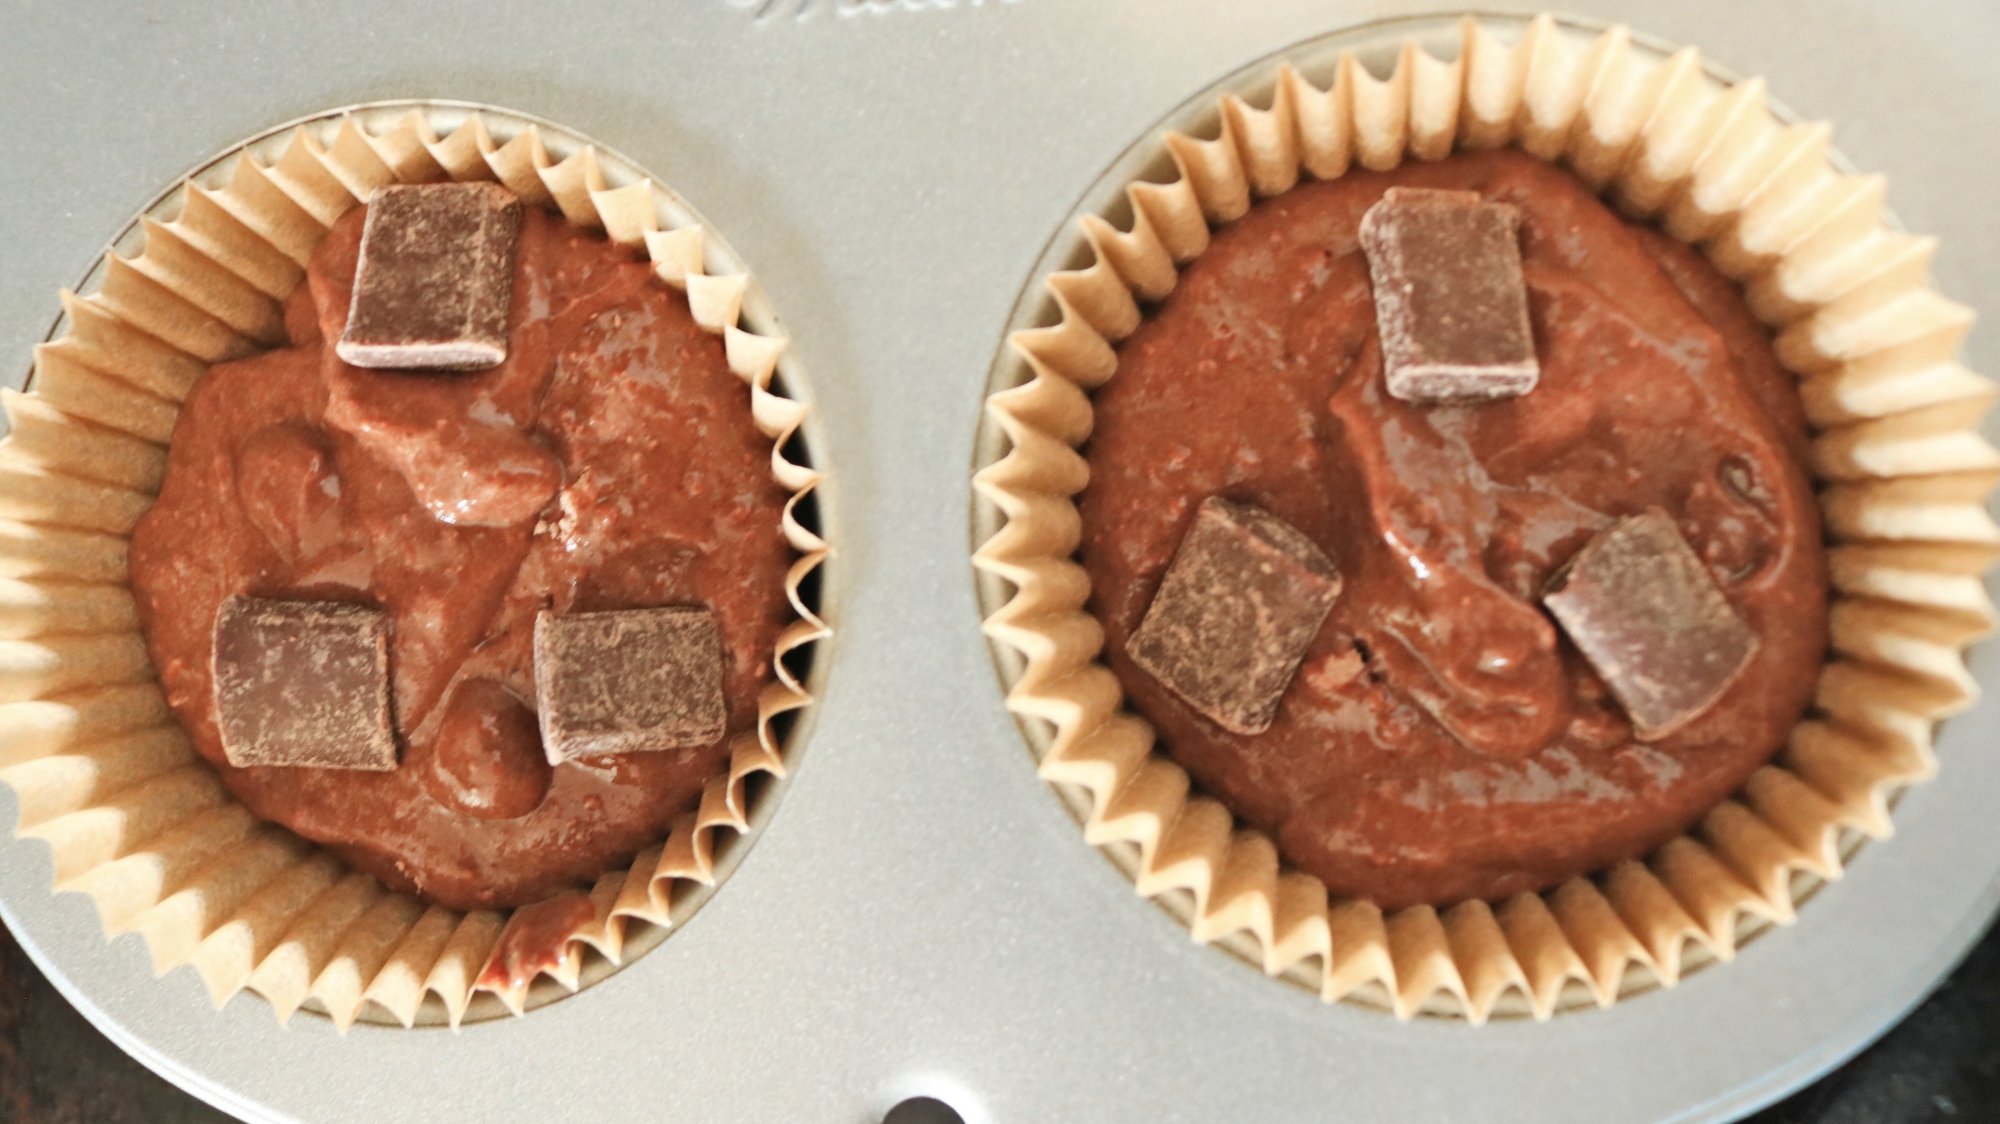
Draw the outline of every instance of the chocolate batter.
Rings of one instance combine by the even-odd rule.
[[[326,845],[390,885],[455,908],[520,906],[587,883],[659,839],[726,764],[728,736],[752,728],[778,635],[789,615],[783,584],[791,556],[779,523],[786,495],[769,474],[770,444],[751,421],[743,383],[727,369],[720,339],[695,325],[684,303],[626,250],[532,208],[525,215],[515,267],[508,360],[487,372],[442,375],[360,370],[334,355],[349,307],[364,213],[359,207],[335,224],[285,311],[292,346],[210,370],[190,395],[173,436],[164,488],[132,540],[131,571],[145,633],[174,711],[233,792],[255,813]],[[215,611],[229,593],[374,603],[391,614],[394,709],[404,756],[395,772],[227,766],[217,731],[210,664]],[[708,605],[722,630],[729,734],[700,749],[599,756],[549,768],[533,720],[532,632],[536,613],[682,604]]]
[[[1511,897],[1644,853],[1683,831],[1775,753],[1807,706],[1827,645],[1826,567],[1813,491],[1802,467],[1807,433],[1795,388],[1735,289],[1686,246],[1617,217],[1565,172],[1514,151],[1496,151],[1307,184],[1260,205],[1215,237],[1169,298],[1121,348],[1118,374],[1098,392],[1081,542],[1112,664],[1135,707],[1160,729],[1163,749],[1245,820],[1272,835],[1287,861],[1323,879],[1333,893],[1392,907]],[[1204,720],[1132,663],[1125,648],[1199,503],[1211,494],[1260,505],[1304,531],[1338,564],[1347,584],[1265,734],[1236,736]],[[1473,190],[1522,209],[1522,253],[1542,378],[1520,398],[1472,405],[1413,405],[1386,394],[1367,267],[1356,240],[1362,213],[1392,185]],[[1642,745],[1622,710],[1538,604],[1545,582],[1597,531],[1655,505],[1668,511],[1760,641],[1754,660],[1713,708],[1664,740]]]

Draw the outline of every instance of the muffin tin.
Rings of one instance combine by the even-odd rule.
[[[1425,21],[1367,21],[1416,6],[1279,0],[1224,14],[1197,0],[1060,4],[1050,0],[787,0],[615,5],[586,20],[501,1],[470,18],[360,0],[336,11],[82,21],[37,11],[0,45],[0,101],[18,107],[15,155],[0,178],[10,270],[0,281],[0,332],[21,376],[65,285],[150,187],[240,137],[326,105],[421,93],[511,105],[579,127],[665,176],[754,266],[812,376],[823,506],[836,553],[822,601],[837,637],[820,651],[823,690],[796,774],[729,882],[693,920],[612,980],[518,1019],[416,1033],[301,1018],[282,1031],[254,998],[212,1013],[190,973],[154,981],[137,939],[104,943],[87,899],[50,896],[46,849],[14,840],[0,846],[0,913],[66,994],[123,1047],[193,1092],[249,1119],[471,1118],[599,1112],[688,1119],[872,1120],[907,1096],[935,1095],[972,1120],[1265,1118],[1720,1119],[1806,1081],[1881,1032],[1961,955],[2000,899],[2000,856],[1980,837],[2000,796],[2000,763],[1980,752],[2000,730],[1992,702],[1947,723],[1938,749],[1947,780],[1911,791],[1897,811],[1898,835],[1817,894],[1796,926],[1762,934],[1730,964],[1609,1010],[1475,1027],[1332,1006],[1190,941],[1177,921],[1137,897],[1043,786],[999,695],[970,572],[970,471],[985,384],[1015,303],[1079,195],[1122,150],[1217,77],[1275,50],[1388,49]],[[1915,228],[1939,234],[1941,287],[1965,299],[2000,291],[2000,265],[1981,255],[2000,235],[1973,170],[2000,160],[2000,87],[1975,53],[1996,28],[1970,3],[1891,23],[1865,3],[1711,3],[1580,3],[1592,20],[1621,21],[1768,77],[1780,98],[1834,124],[1855,163],[1890,174],[1892,202]],[[1994,370],[2000,354],[1975,335],[1968,364]],[[1990,680],[1995,653],[1976,650],[1973,671]]]

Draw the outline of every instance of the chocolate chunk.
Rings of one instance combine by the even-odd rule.
[[[213,663],[215,697],[225,756],[235,766],[292,766],[387,771],[397,768],[397,747],[391,715],[387,615],[378,609],[351,604],[269,600],[238,595],[225,600],[216,618]]]
[[[542,740],[551,765],[588,755],[664,750],[709,745],[724,735],[726,721],[721,637],[712,613],[704,608],[681,607],[608,611],[558,616],[545,610],[536,618],[534,660]]]
[[[1146,614],[1126,647],[1133,661],[1197,711],[1225,729],[1242,734],[1259,734],[1269,727],[1307,649],[1338,596],[1342,581],[1332,562],[1300,531],[1260,508],[1213,497],[1203,503],[1177,551]]]
[[[347,324],[336,349],[340,359],[359,367],[468,371],[493,366],[505,360],[515,252],[521,223],[521,203],[509,190],[494,183],[394,185],[380,189],[369,203]]]
[[[1393,188],[1363,216],[1359,237],[1369,262],[1388,389],[1392,396],[1409,401],[1482,400],[1518,396],[1534,388],[1539,376],[1518,242],[1519,211],[1511,205],[1488,202],[1473,192]]]
[[[1734,610],[1666,512],[1656,509],[1624,519],[1592,539],[1556,576],[1542,600],[1630,716],[1638,739],[1651,742],[1667,736],[1711,708],[1743,670],[1757,648],[1757,639]]]

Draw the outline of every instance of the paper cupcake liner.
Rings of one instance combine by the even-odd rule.
[[[1323,996],[1482,1022],[1497,1014],[1546,1018],[1561,1008],[1615,1000],[1732,954],[1757,929],[1794,920],[1797,903],[1821,882],[1839,877],[1850,841],[1888,836],[1892,795],[1934,773],[1932,726],[1976,695],[1961,652],[1994,621],[1979,575],[2000,553],[2000,531],[1984,506],[2000,472],[2000,455],[1977,431],[1996,388],[1954,361],[1973,314],[1929,288],[1930,241],[1885,226],[1880,178],[1847,175],[1830,164],[1827,127],[1787,122],[1767,105],[1761,80],[1718,86],[1691,48],[1661,60],[1633,47],[1622,27],[1581,43],[1542,15],[1511,45],[1467,19],[1456,60],[1439,60],[1409,41],[1386,80],[1343,55],[1327,89],[1280,65],[1265,106],[1224,95],[1215,138],[1166,134],[1173,179],[1128,186],[1129,225],[1086,214],[1080,225],[1088,263],[1046,277],[1051,322],[1010,336],[1020,378],[988,399],[987,413],[1010,445],[973,483],[1004,521],[974,556],[1005,594],[984,627],[1007,658],[1008,705],[1043,741],[1039,772],[1077,803],[1087,838],[1126,865],[1139,891],[1179,913],[1198,942],[1228,944],[1269,973],[1302,981]],[[1076,560],[1092,389],[1117,374],[1117,346],[1208,243],[1211,230],[1300,181],[1508,143],[1572,169],[1622,209],[1694,243],[1743,288],[1799,383],[1814,430],[1810,469],[1819,477],[1831,550],[1832,648],[1812,710],[1776,758],[1688,833],[1651,854],[1537,895],[1385,912],[1365,902],[1332,898],[1318,878],[1284,867],[1270,838],[1239,823],[1162,753],[1100,656],[1103,633],[1086,607],[1091,582]]]
[[[670,927],[692,908],[690,888],[714,886],[721,833],[748,832],[752,779],[786,771],[779,721],[812,701],[794,666],[829,631],[800,590],[828,550],[799,514],[821,477],[786,453],[808,410],[776,381],[786,341],[757,317],[742,317],[749,280],[726,254],[709,252],[689,210],[665,189],[606,170],[588,144],[558,159],[535,124],[509,124],[502,139],[477,112],[431,106],[373,133],[353,114],[296,126],[277,159],[264,164],[246,143],[226,175],[182,184],[180,213],[170,221],[142,220],[143,247],[134,257],[106,256],[96,292],[61,294],[67,330],[36,349],[30,393],[0,391],[12,431],[0,445],[0,777],[20,800],[19,833],[49,844],[58,891],[85,891],[95,900],[106,934],[143,933],[157,972],[192,965],[218,1006],[246,988],[266,997],[282,1021],[310,1003],[343,1030],[365,1013],[410,1027],[431,995],[455,1027],[482,993],[521,1014],[532,982],[480,983],[510,923],[508,912],[449,910],[391,890],[240,806],[195,751],[169,711],[140,635],[126,567],[127,539],[159,485],[178,404],[210,364],[284,343],[281,307],[330,224],[385,183],[498,179],[522,197],[648,253],[662,281],[683,292],[698,324],[723,338],[728,365],[748,386],[751,416],[772,443],[771,474],[789,493],[782,529],[796,555],[785,585],[795,618],[781,633],[753,731],[734,738],[727,772],[708,782],[696,810],[676,820],[665,840],[594,883],[591,916],[568,933],[563,962],[547,974],[572,992],[580,985],[587,948],[617,965],[638,922]]]

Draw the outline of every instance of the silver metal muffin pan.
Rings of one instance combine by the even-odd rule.
[[[154,980],[136,937],[105,943],[87,899],[49,894],[49,858],[40,844],[0,843],[0,915],[78,1008],[134,1055],[198,1095],[251,1120],[635,1119],[868,1121],[908,1096],[935,1095],[972,1121],[1290,1119],[1695,1120],[1734,1117],[1831,1068],[1913,1005],[1967,948],[2000,900],[1998,705],[1990,701],[1945,727],[1942,779],[1909,792],[1897,810],[1898,833],[1811,900],[1797,925],[1761,935],[1732,962],[1613,1008],[1477,1028],[1332,1006],[1190,941],[1178,921],[1137,897],[1041,781],[1002,700],[973,592],[968,475],[987,377],[1023,285],[1066,214],[1109,163],[1189,95],[1260,57],[1345,28],[1357,47],[1398,39],[1415,3],[1276,0],[1227,7],[1191,0],[621,0],[588,8],[499,0],[473,8],[355,0],[338,6],[15,6],[0,15],[0,106],[13,144],[0,166],[0,364],[18,381],[56,313],[56,299],[157,189],[237,140],[329,106],[418,96],[506,105],[571,126],[631,155],[703,211],[754,270],[810,376],[834,561],[823,594],[836,635],[800,769],[728,884],[683,928],[615,977],[528,1016],[449,1031],[361,1026],[339,1039],[326,1019],[300,1018],[283,1030],[254,996],[213,1013],[191,973]],[[1981,170],[2000,166],[1999,10],[1963,2],[1577,0],[1571,12],[1703,49],[1732,70],[1767,75],[1779,100],[1836,123],[1838,143],[1858,167],[1890,174],[1892,204],[1911,229],[1939,234],[1938,280],[1948,294],[2000,313],[2000,229]],[[1969,363],[2000,370],[2000,346],[1975,333]],[[2000,681],[2000,652],[1973,654],[1981,682]],[[0,794],[0,828],[16,818],[12,796]]]

